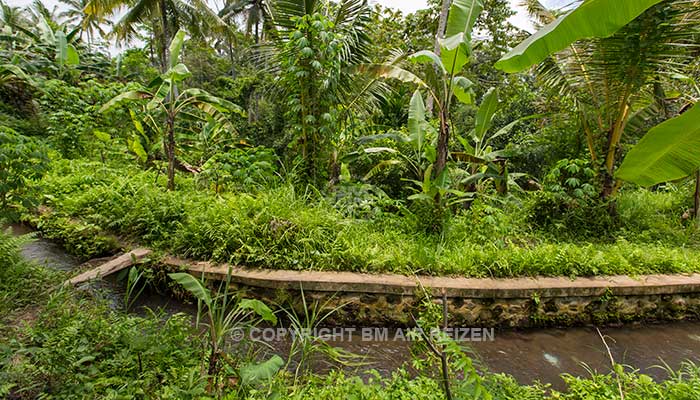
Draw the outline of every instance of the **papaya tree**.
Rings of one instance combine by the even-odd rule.
[[[545,18],[550,22],[517,46],[496,63],[496,68],[512,73],[523,71],[535,65],[541,82],[571,101],[585,137],[591,160],[601,168],[602,198],[610,197],[616,190],[615,169],[621,157],[620,145],[624,137],[631,134],[639,124],[635,123],[648,110],[665,101],[662,83],[664,78],[681,71],[691,59],[696,36],[699,31],[697,3],[683,0],[587,0],[556,18]]]
[[[145,89],[128,91],[113,98],[102,107],[101,111],[105,112],[126,102],[141,102],[148,100],[143,109],[147,116],[146,120],[151,128],[158,132],[163,139],[163,146],[168,164],[167,172],[168,180],[167,186],[168,190],[175,190],[176,145],[175,136],[176,123],[180,116],[205,121],[210,118],[232,131],[233,127],[228,119],[228,114],[234,112],[244,116],[243,110],[238,106],[226,100],[216,97],[201,89],[192,88],[181,90],[182,82],[191,75],[186,66],[178,61],[180,53],[184,43],[185,32],[181,30],[174,37],[169,47],[170,59],[170,68],[153,81]],[[155,121],[159,118],[163,118],[164,124],[160,124]]]

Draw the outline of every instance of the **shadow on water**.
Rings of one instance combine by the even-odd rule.
[[[564,383],[560,376],[565,373],[584,377],[589,374],[584,364],[596,372],[606,373],[610,371],[610,359],[595,328],[585,327],[569,329],[551,329],[524,331],[505,330],[495,332],[494,339],[469,343],[485,366],[492,372],[512,374],[521,384],[530,384],[536,381],[552,384],[554,389],[564,389]],[[667,371],[657,367],[665,363],[673,369],[678,369],[682,362],[688,360],[700,363],[700,322],[674,322],[662,324],[631,325],[601,329],[606,338],[615,362],[627,365],[658,380],[667,378]],[[361,369],[375,368],[383,377],[410,362],[410,343],[400,338],[396,330],[389,330],[386,340],[366,340],[361,333],[363,328],[355,328],[352,335],[346,334],[329,340],[329,344],[362,356],[370,363]],[[27,259],[49,268],[70,271],[81,265],[78,260],[66,254],[60,246],[39,237],[23,247],[22,253]],[[181,313],[195,314],[197,307],[154,293],[144,293],[136,301],[132,312],[143,315],[147,313],[146,309],[159,310],[166,316]],[[90,284],[89,289],[108,300],[114,308],[123,308],[124,294],[124,283],[110,277],[102,281]],[[291,341],[288,337],[265,340],[273,351],[286,358]],[[325,372],[335,367],[320,360],[314,367],[315,372]],[[21,226],[12,226],[14,234],[23,234],[31,232],[27,227]]]

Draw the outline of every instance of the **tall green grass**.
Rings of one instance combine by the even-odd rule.
[[[677,216],[684,200],[673,193],[629,192],[620,196],[619,209],[622,231],[609,233],[617,239],[561,240],[527,225],[521,202],[512,201],[499,206],[481,202],[452,216],[443,235],[429,235],[416,230],[415,215],[385,214],[374,220],[351,219],[336,210],[321,196],[314,191],[301,191],[291,183],[280,182],[256,193],[215,193],[201,190],[191,178],[180,177],[176,193],[163,190],[164,175],[121,166],[117,167],[81,161],[60,161],[44,182],[47,193],[46,202],[54,211],[49,218],[73,218],[144,244],[188,257],[277,269],[440,274],[480,277],[504,277],[542,275],[557,276],[585,276],[607,274],[679,273],[700,271],[700,256],[694,228],[684,226]]]

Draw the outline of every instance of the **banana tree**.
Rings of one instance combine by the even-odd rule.
[[[13,49],[13,63],[22,64],[25,69],[30,72],[40,72],[49,73],[59,78],[63,79],[73,71],[80,63],[79,48],[79,28],[68,31],[63,27],[54,28],[51,23],[42,15],[37,15],[36,25],[32,29],[19,25],[14,25],[10,27],[22,34],[26,42],[24,48]],[[19,35],[13,34],[9,37],[13,41],[19,41]]]
[[[408,200],[433,200],[437,198],[445,200],[445,205],[449,206],[470,199],[471,194],[456,190],[450,188],[450,181],[447,167],[437,175],[433,172],[437,155],[434,127],[426,119],[426,107],[421,92],[417,89],[411,98],[408,115],[408,135],[392,132],[376,135],[366,136],[358,140],[358,144],[362,144],[382,140],[392,140],[397,144],[397,148],[385,147],[368,147],[352,153],[345,157],[344,161],[352,161],[361,154],[369,155],[383,153],[391,153],[394,157],[382,161],[377,164],[362,178],[366,181],[382,170],[393,165],[405,165],[411,174],[411,178],[404,179],[414,185],[415,194],[409,196]],[[448,194],[452,195],[450,199],[445,199]],[[407,146],[408,150],[398,150]]]
[[[492,133],[493,121],[495,116],[501,105],[498,96],[498,91],[494,88],[490,88],[484,96],[477,110],[473,128],[469,130],[465,136],[456,137],[464,149],[460,152],[452,152],[451,156],[454,160],[466,163],[467,167],[461,182],[467,192],[476,192],[476,184],[481,181],[491,179],[495,182],[497,191],[501,194],[507,193],[509,186],[516,186],[514,179],[523,174],[509,174],[507,169],[505,152],[501,149],[494,149],[496,139],[510,133],[517,124],[523,121],[539,117],[542,115],[532,115],[518,119],[504,126]]]
[[[343,162],[352,162],[362,155],[391,154],[392,158],[386,159],[376,164],[364,175],[363,180],[368,180],[384,169],[396,165],[405,165],[414,180],[423,179],[424,175],[430,164],[434,163],[436,159],[436,149],[434,139],[436,130],[425,120],[426,107],[420,91],[415,91],[411,99],[408,114],[408,135],[395,131],[374,135],[365,136],[358,139],[357,144],[361,146],[369,143],[373,143],[384,140],[390,140],[395,143],[395,147],[366,147],[358,151],[353,152],[344,157]]]
[[[191,74],[185,65],[177,62],[184,43],[185,32],[181,30],[174,37],[169,47],[170,59],[170,68],[148,85],[146,90],[135,90],[120,94],[112,99],[102,107],[101,111],[105,112],[126,102],[131,102],[148,100],[144,108],[150,126],[161,133],[163,139],[164,151],[168,161],[168,190],[175,190],[175,128],[178,117],[183,116],[204,121],[208,116],[233,132],[233,127],[228,119],[228,114],[235,112],[244,117],[244,111],[238,106],[226,100],[216,97],[201,89],[192,88],[180,91],[180,86]],[[164,116],[165,122],[163,126],[156,122],[157,116]],[[200,111],[192,113],[192,109]]]
[[[592,161],[600,165],[602,173],[602,197],[613,195],[617,187],[613,176],[620,157],[619,146],[632,119],[648,106],[659,90],[661,78],[679,72],[692,59],[695,37],[699,32],[697,21],[698,10],[697,2],[682,0],[587,0],[550,22],[507,54],[495,66],[506,72],[519,72],[536,64],[539,77],[543,83],[571,100],[585,136]]]
[[[445,36],[438,39],[440,50],[440,55],[428,50],[420,51],[407,57],[415,66],[425,66],[420,73],[415,73],[401,66],[398,62],[381,64],[364,65],[359,69],[385,79],[397,79],[404,82],[416,84],[420,93],[425,92],[427,96],[433,100],[439,120],[439,126],[434,165],[432,169],[433,179],[441,176],[447,165],[449,153],[448,146],[452,129],[451,125],[450,110],[455,100],[467,104],[473,104],[473,96],[471,90],[473,83],[466,78],[459,75],[467,64],[472,53],[471,40],[471,33],[477,18],[483,9],[482,0],[455,0],[450,7]]]
[[[455,152],[451,155],[458,161],[466,162],[467,166],[466,176],[462,182],[469,192],[474,192],[476,183],[481,180],[491,178],[495,180],[499,193],[505,193],[507,189],[507,181],[508,177],[505,162],[502,151],[493,149],[492,144],[493,140],[509,132],[518,121],[512,123],[492,135],[488,135],[496,112],[499,106],[498,93],[495,88],[491,88],[485,95],[477,111],[474,128],[469,131],[465,137],[457,137],[464,150],[460,152]]]

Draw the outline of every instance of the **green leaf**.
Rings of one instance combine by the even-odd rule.
[[[697,171],[700,166],[700,102],[681,115],[665,122],[651,129],[628,154],[616,174],[616,178],[644,186],[650,186],[687,177]]]
[[[376,174],[384,169],[394,165],[399,165],[402,163],[400,160],[392,159],[384,160],[375,165],[362,179],[364,182],[370,179]]]
[[[268,360],[259,364],[249,364],[240,368],[239,375],[243,384],[249,386],[261,382],[267,381],[274,377],[284,365],[284,361],[279,355],[274,355]]]
[[[181,97],[186,101],[188,100],[195,103],[207,103],[213,108],[222,113],[228,113],[233,112],[243,117],[247,116],[245,111],[239,106],[234,103],[219,97],[213,95],[201,89],[191,88],[193,89],[188,89],[181,93]]]
[[[381,153],[385,152],[392,153],[398,153],[398,150],[392,148],[384,147],[370,147],[372,148],[367,148],[363,149],[364,153],[369,154]]]
[[[475,124],[475,134],[477,139],[481,140],[490,128],[496,111],[497,111],[499,105],[497,89],[493,88],[490,88],[484,97],[478,111],[477,112]]]
[[[583,2],[580,6],[544,27],[524,41],[503,57],[495,64],[496,68],[509,73],[518,72],[543,61],[551,55],[564,49],[578,40],[592,38],[607,38],[636,18],[649,8],[661,2],[663,0],[589,0]]]
[[[273,324],[277,324],[277,319],[275,315],[269,307],[261,301],[253,299],[242,299],[239,304],[240,309],[248,309],[254,311],[258,315],[264,320]]]
[[[136,90],[132,91],[126,92],[116,96],[109,101],[101,107],[100,112],[102,113],[120,105],[122,103],[128,101],[132,101],[146,99],[153,97],[150,93],[143,91]]]
[[[19,67],[17,65],[9,64],[0,64],[0,79],[6,79],[6,77],[13,75],[17,78],[31,82],[31,78]]]
[[[71,44],[67,44],[66,49],[66,65],[74,66],[79,65],[80,61],[78,52],[75,47]]]
[[[145,136],[145,132],[143,126],[141,122],[137,117],[134,111],[130,109],[129,110],[130,116],[133,124],[138,133],[139,133],[144,136]]]
[[[471,89],[474,84],[468,79],[462,76],[458,76],[453,78],[452,82],[452,87],[453,93],[461,103],[468,105],[473,104],[473,93]]]
[[[107,143],[111,140],[111,136],[107,133],[99,130],[94,130],[96,131],[93,131],[94,136],[100,141],[106,143]]]
[[[169,80],[174,83],[180,82],[184,80],[192,75],[191,73],[185,65],[180,63],[172,67],[162,75],[164,80]]]
[[[55,32],[56,59],[57,64],[61,67],[66,66],[68,56],[67,53],[68,52],[67,47],[67,41],[66,36],[64,32],[59,30],[59,31]]]
[[[202,282],[195,278],[191,275],[187,273],[170,273],[169,277],[181,285],[189,292],[204,303],[209,307],[212,303],[212,298],[211,293],[208,289],[203,286]]]
[[[432,173],[434,166],[435,165],[431,163],[426,170],[425,170],[423,179],[422,186],[423,193],[428,194],[429,194],[432,188]]]
[[[544,116],[544,114],[535,114],[520,118],[508,124],[500,129],[495,133],[489,137],[489,141],[493,141],[496,138],[506,134],[510,133],[515,126],[520,123],[528,120],[540,118]]]
[[[185,34],[184,30],[180,29],[173,38],[171,42],[169,47],[170,61],[170,67],[171,69],[177,66],[179,61],[180,55],[184,42]]]
[[[148,155],[141,142],[139,138],[137,136],[136,138],[128,140],[129,148],[131,151],[135,153],[137,157],[142,161],[140,162],[146,162],[148,158]]]
[[[463,67],[468,61],[471,51],[471,33],[478,17],[483,9],[483,5],[482,0],[454,0],[450,8],[446,29],[445,38],[440,40],[441,52],[441,58],[446,69],[453,75],[459,73]]]
[[[466,65],[469,60],[470,46],[464,34],[460,32],[460,34],[439,40],[441,48],[441,58],[444,65],[451,75],[457,74],[461,72],[462,68]]]
[[[396,79],[405,83],[414,83],[421,87],[427,87],[427,84],[416,75],[404,69],[391,64],[361,64],[354,68],[354,71],[358,73],[365,73],[369,75],[386,79]]]
[[[478,17],[483,9],[483,5],[482,0],[453,0],[449,13],[446,29],[445,37],[450,37],[461,33],[465,34],[467,38],[471,38],[471,32],[475,24]]]
[[[408,57],[409,60],[420,64],[432,64],[438,67],[444,75],[447,72],[440,57],[432,51],[426,50],[422,50],[424,51],[419,51],[413,54]]]
[[[418,149],[422,148],[425,137],[425,105],[420,90],[416,90],[413,95],[410,102],[408,114],[408,129],[411,136],[415,139]]]

